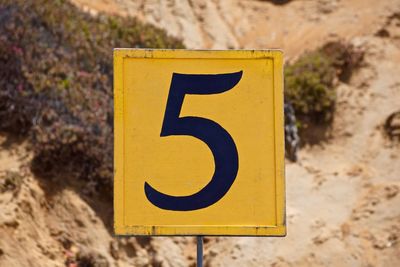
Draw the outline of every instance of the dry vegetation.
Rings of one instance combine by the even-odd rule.
[[[112,123],[113,119],[112,78],[112,48],[117,47],[182,48],[183,44],[179,40],[169,37],[161,30],[138,22],[134,19],[102,15],[94,17],[82,12],[67,1],[27,0],[0,0],[0,130],[29,139],[34,155],[32,166],[34,171],[42,176],[53,176],[57,173],[83,178],[88,182],[85,191],[92,192],[104,187],[107,194],[111,193],[113,141]]]

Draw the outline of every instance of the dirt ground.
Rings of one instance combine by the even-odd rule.
[[[245,0],[169,0],[165,1],[127,0],[72,0],[81,8],[93,14],[102,11],[134,16],[165,29],[172,35],[181,37],[189,48],[283,48],[288,62],[306,51],[319,46],[330,40],[345,40],[366,51],[365,63],[349,82],[339,84],[337,103],[333,126],[328,136],[316,145],[303,147],[300,152],[298,163],[286,162],[287,205],[288,235],[284,238],[235,238],[225,237],[205,238],[205,266],[400,266],[400,144],[389,140],[382,129],[386,119],[392,112],[400,110],[400,0],[368,0],[316,1],[296,0],[284,5],[274,5],[267,1]],[[31,157],[23,142],[9,142],[3,135],[0,139],[0,178],[16,180],[17,187],[0,193],[0,266],[64,266],[74,257],[95,258],[97,266],[194,266],[195,242],[194,238],[114,238],[112,228],[112,204],[99,199],[89,198],[80,193],[78,182],[68,181],[68,177],[57,177],[49,181],[34,177],[27,166]]]

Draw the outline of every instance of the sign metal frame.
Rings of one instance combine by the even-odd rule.
[[[279,50],[178,50],[156,49],[114,49],[114,229],[116,235],[153,236],[193,236],[198,235],[219,236],[286,236],[285,201],[284,136],[283,101],[283,53]],[[124,140],[125,136],[124,129],[124,85],[123,81],[124,69],[124,60],[131,58],[187,59],[270,59],[273,63],[273,87],[274,119],[275,153],[276,225],[261,226],[259,225],[229,225],[225,226],[183,225],[142,225],[136,226],[124,225],[124,212],[125,208],[124,199],[124,156],[126,152],[124,148]]]

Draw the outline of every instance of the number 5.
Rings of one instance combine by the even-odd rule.
[[[218,74],[214,75],[202,74],[183,74],[173,73],[164,119],[160,136],[163,137],[173,135],[188,135],[199,139],[205,143],[210,149],[213,155],[215,164],[215,170],[212,179],[206,186],[196,193],[186,196],[172,196],[159,192],[146,182],[144,188],[147,199],[154,205],[164,210],[187,211],[201,209],[209,206],[220,200],[227,192],[235,180],[238,170],[238,154],[236,146],[233,139],[227,131],[217,123],[209,119],[198,117],[179,117],[185,94],[195,94],[202,95],[222,93],[231,89],[241,80],[242,75],[242,71],[234,73]]]

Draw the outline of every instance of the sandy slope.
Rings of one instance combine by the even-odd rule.
[[[307,49],[312,49],[331,38],[341,38],[350,39],[356,36],[374,33],[386,16],[399,6],[399,0],[385,0],[377,2],[373,0],[316,0],[312,1],[304,0],[296,0],[282,6],[274,5],[267,1],[248,0],[93,0],[71,0],[76,4],[93,13],[101,11],[135,16],[144,21],[157,25],[173,35],[182,38],[189,48],[215,48],[219,49],[234,48],[282,48],[289,59]]]
[[[50,180],[46,180],[33,176],[28,167],[31,155],[25,148],[25,144],[14,143],[9,147],[6,137],[0,135],[0,186],[11,171],[21,177],[22,183],[19,188],[2,191],[0,187],[0,266],[39,266],[43,267],[64,266],[74,267],[66,264],[68,260],[79,257],[88,259],[95,258],[96,267],[119,266],[159,266],[160,261],[165,259],[159,259],[154,251],[157,245],[151,244],[149,238],[122,238],[118,239],[113,237],[111,224],[112,218],[112,204],[96,197],[88,197],[81,193],[82,184],[77,181],[71,181],[61,175]],[[181,249],[171,240],[172,245],[168,246],[168,254],[174,263],[169,266],[187,266],[188,261]],[[188,241],[181,240],[181,246],[185,245]]]
[[[367,50],[366,64],[352,79],[349,84],[340,84],[338,91],[338,103],[331,137],[317,146],[304,148],[300,153],[300,162],[295,164],[287,162],[287,198],[288,234],[286,238],[208,238],[205,249],[206,266],[400,266],[400,145],[386,140],[381,126],[389,114],[400,109],[400,19],[394,19],[387,25],[388,18],[396,12],[400,14],[400,2],[396,0],[373,1],[369,0],[334,1],[295,1],[283,7],[257,1],[217,0],[134,1],[130,0],[73,0],[88,9],[135,15],[146,21],[154,23],[183,38],[188,46],[193,48],[216,47],[243,47],[248,48],[283,47],[289,60],[307,49],[311,49],[332,38],[343,38]],[[14,143],[11,147],[5,147],[2,137],[0,149],[0,179],[4,179],[7,171],[11,170],[23,176],[21,190],[10,190],[0,194],[0,266],[65,266],[66,260],[79,254],[96,257],[100,266],[188,266],[193,263],[195,245],[192,238],[113,239],[110,224],[110,204],[95,198],[88,198],[80,193],[79,181],[68,181],[67,177],[46,181],[33,176],[27,167],[30,156],[23,144]],[[384,26],[391,37],[383,38],[373,35]]]

